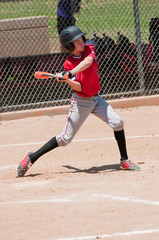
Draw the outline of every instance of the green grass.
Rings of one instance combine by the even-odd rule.
[[[100,36],[104,31],[108,35],[115,39],[116,39],[118,30],[122,32],[134,42],[135,40],[134,12],[133,7],[133,1],[129,0],[83,0],[82,2],[80,14],[74,16],[77,18],[77,24],[81,29],[87,33],[87,37],[91,38],[94,32]],[[6,19],[26,17],[39,16],[44,15],[48,17],[49,30],[50,34],[50,38],[57,38],[58,36],[56,26],[56,18],[57,6],[58,0],[25,0],[27,1],[6,2],[0,3],[0,19]],[[159,7],[158,0],[139,0],[140,14],[141,32],[141,36],[143,41],[148,41],[149,37],[149,27],[150,21],[152,17],[159,17]]]

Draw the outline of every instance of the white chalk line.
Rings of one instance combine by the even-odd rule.
[[[0,204],[1,205],[16,205],[23,204],[21,205],[30,204],[39,204],[43,203],[41,204],[48,203],[61,203],[70,202],[72,201],[66,198],[60,198],[58,199],[43,199],[39,200],[41,199],[35,200],[37,199],[33,200],[34,199],[30,200],[16,201],[5,202],[1,201]]]
[[[17,183],[9,185],[9,186],[14,187],[19,187],[17,188],[22,187],[20,188],[26,187],[30,187],[42,185],[48,184],[53,182],[49,180],[47,181],[33,181],[27,182]]]
[[[22,146],[35,145],[39,145],[47,143],[45,142],[31,142],[29,143],[23,143],[7,144],[1,144],[0,147],[15,147]],[[108,137],[110,138],[96,138],[80,139],[74,139],[73,142],[77,142],[92,141],[107,141],[116,139],[113,137]],[[127,136],[126,139],[133,139],[148,138],[157,138],[159,137],[158,133],[156,136],[156,134],[154,135],[148,135],[132,136]]]
[[[0,167],[0,171],[3,170],[5,170],[10,168],[14,168],[18,165],[8,165]]]
[[[0,201],[0,205],[10,205],[21,204],[25,204],[42,203],[40,204],[47,203],[59,203],[68,202],[72,203],[77,202],[82,202],[82,201],[86,202],[95,201],[98,199],[106,198],[111,200],[120,201],[125,201],[133,203],[141,203],[147,205],[152,205],[159,206],[159,201],[152,201],[141,199],[136,199],[129,197],[117,196],[102,194],[94,194],[87,196],[85,195],[81,197],[78,193],[77,195],[74,195],[67,198],[52,198],[42,199],[38,199],[15,201],[3,202],[5,201]]]
[[[17,147],[22,146],[37,145],[45,144],[47,142],[33,142],[29,143],[25,143],[9,144],[0,145],[0,147]],[[110,137],[108,138],[98,138],[82,139],[74,139],[73,142],[91,141],[105,141],[114,140],[114,137]],[[139,136],[128,136],[127,139],[133,139],[148,138],[153,138],[151,137],[158,138],[159,136],[159,135],[143,135]],[[4,166],[0,167],[0,171],[11,168],[13,168],[16,166],[14,165],[6,165],[8,166]]]
[[[100,238],[98,239],[105,238],[120,237],[135,235],[140,235],[147,234],[158,233],[159,231],[159,229],[150,229],[148,230],[138,230],[127,232],[122,232],[110,234],[105,234],[93,236],[85,236],[79,237],[63,238],[58,238],[54,239],[55,240],[84,240],[95,239]],[[49,240],[53,240],[53,239],[46,239]]]
[[[153,201],[138,199],[129,198],[127,197],[115,196],[103,194],[102,195],[100,194],[93,194],[93,197],[102,198],[107,198],[112,200],[127,201],[131,202],[140,203],[151,205],[154,205],[159,206],[159,201]]]
[[[150,234],[159,232],[159,229],[151,229],[149,230],[138,230],[127,232],[108,234],[97,235],[91,236],[74,237],[68,238],[58,238],[55,240],[85,240],[101,238],[109,238],[135,235]],[[0,202],[0,205],[16,205],[23,204],[21,205],[28,204],[36,204],[61,203],[71,203],[77,201],[79,201],[79,197],[78,195],[74,195],[73,194],[74,201],[69,198],[52,198],[48,199],[28,200],[20,201]],[[151,205],[159,205],[159,202],[153,201],[144,200],[140,199],[134,199],[126,197],[119,196],[115,196],[102,194],[93,194],[88,197],[89,196],[85,196],[85,201],[93,201],[97,199],[98,198],[105,198],[118,201],[126,201]],[[75,196],[76,196],[76,200],[75,197]],[[50,240],[52,239],[47,239]]]
[[[137,235],[155,233],[159,232],[159,229],[152,229],[148,230],[143,230],[137,231],[139,230],[134,231],[119,233],[107,234],[92,236],[86,236],[70,238],[59,238],[55,240],[83,240],[92,239],[103,238],[107,238],[125,236]],[[32,200],[18,201],[4,202],[0,202],[0,205],[11,205],[24,204],[51,203],[65,203],[72,202],[72,200],[67,198],[61,198],[57,199],[52,199]],[[95,198],[108,198],[114,200],[127,201],[131,202],[140,203],[151,205],[159,205],[159,202],[155,201],[151,201],[139,199],[134,199],[126,197],[107,195],[98,194],[94,194],[91,196],[92,200]],[[32,143],[28,143],[10,144],[0,145],[0,147],[14,147],[18,146],[37,145],[43,144],[46,142],[36,142]],[[109,138],[101,138],[81,139],[77,139],[73,140],[74,142],[91,141],[97,141],[114,140],[114,136]],[[127,139],[133,139],[159,137],[159,135],[144,135],[140,136],[128,136]],[[2,169],[6,169],[14,166],[11,165],[9,166],[0,167],[0,171]]]

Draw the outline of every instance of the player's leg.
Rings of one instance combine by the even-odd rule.
[[[99,96],[96,100],[96,106],[94,109],[92,113],[107,123],[114,131],[114,135],[117,142],[120,154],[120,163],[121,169],[134,170],[139,170],[140,168],[128,159],[128,158],[125,135],[124,130],[124,125],[123,121],[120,117],[114,110],[104,99]]]
[[[67,121],[63,130],[56,138],[57,142],[59,146],[65,146],[70,143],[82,125],[88,116],[92,111],[95,105],[95,103],[92,98],[87,98],[81,97],[76,94],[73,94],[73,96],[71,100],[71,106],[68,117]]]
[[[94,98],[94,100],[96,103],[95,107],[92,112],[94,115],[101,119],[105,122],[115,131],[119,131],[123,130],[123,120],[121,118],[114,110],[101,96],[97,96],[99,97]]]
[[[18,167],[17,172],[18,176],[20,177],[24,176],[27,171],[32,165],[36,161],[43,155],[48,152],[59,146],[65,146],[70,143],[79,129],[94,107],[94,101],[85,101],[85,98],[80,97],[79,98],[77,94],[74,94],[71,100],[71,104],[69,113],[67,121],[63,130],[58,136],[54,137],[51,139],[39,149],[35,152],[28,152],[20,163]]]
[[[98,96],[96,106],[92,113],[107,123],[114,131],[115,138],[118,144],[119,149],[121,158],[125,160],[128,159],[126,147],[126,144],[124,130],[124,125],[122,119],[117,114],[114,110],[103,98],[99,97]]]
[[[51,139],[39,149],[38,150],[34,152],[30,152],[26,153],[26,154],[21,162],[19,163],[17,171],[17,175],[20,177],[23,177],[27,171],[37,159],[46,153],[52,150],[57,147],[58,147],[57,140],[56,142],[56,137],[54,137]]]

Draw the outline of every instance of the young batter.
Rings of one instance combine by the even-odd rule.
[[[117,142],[119,148],[120,156],[120,168],[124,170],[140,170],[140,168],[131,161],[128,158],[125,139],[124,128],[122,119],[117,115],[113,109],[99,94],[101,87],[99,81],[99,70],[94,47],[90,44],[86,45],[85,42],[86,40],[83,32],[76,26],[69,26],[62,31],[60,35],[60,39],[61,43],[66,50],[70,52],[70,55],[64,64],[65,71],[61,74],[70,76],[67,80],[61,80],[70,85],[74,92],[71,99],[71,104],[69,113],[67,121],[65,126],[62,132],[58,135],[54,137],[44,145],[40,149],[35,152],[30,152],[26,154],[24,158],[20,163],[18,167],[17,172],[18,176],[20,177],[24,176],[27,171],[32,165],[36,160],[44,154],[53,149],[60,146],[65,146],[70,143],[81,126],[89,115],[91,113],[93,114],[105,122],[113,129],[115,138]],[[58,78],[57,76],[57,81],[62,81]]]

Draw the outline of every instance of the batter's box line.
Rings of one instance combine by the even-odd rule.
[[[0,147],[17,147],[22,146],[37,145],[45,144],[47,142],[43,142],[44,141],[40,142],[36,142],[24,143],[6,144],[1,144]],[[107,141],[114,140],[114,137],[110,137],[106,138],[96,138],[80,139],[75,139],[71,142],[78,142],[93,141]],[[157,138],[159,137],[158,133],[156,136],[156,134],[154,135],[148,135],[132,136],[127,136],[126,139],[133,139],[148,138]]]
[[[151,229],[147,230],[138,230],[127,232],[108,234],[105,234],[93,236],[85,236],[79,237],[63,238],[58,238],[54,239],[55,240],[85,240],[98,239],[107,238],[122,237],[134,235],[140,235],[147,234],[158,233],[159,231],[159,229]],[[53,240],[53,239],[44,239],[47,240]]]
[[[106,198],[111,200],[120,201],[124,201],[136,203],[141,203],[147,205],[152,205],[159,206],[159,202],[157,201],[152,201],[140,199],[136,199],[128,197],[116,196],[104,194],[95,194],[82,196],[78,194],[73,194],[73,195],[67,198],[61,197],[63,198],[53,198],[51,197],[43,199],[33,199],[17,201],[5,202],[7,201],[0,201],[0,205],[14,205],[23,204],[21,205],[29,204],[33,204],[40,203],[38,204],[53,203],[58,203],[56,204],[67,202],[71,204],[71,203],[78,202],[89,202],[94,201],[98,198],[99,199]]]
[[[113,200],[123,201],[127,201],[131,202],[140,203],[144,204],[153,205],[159,206],[159,202],[157,201],[152,201],[140,199],[136,199],[132,198],[119,196],[115,196],[104,194],[93,194],[92,197],[99,198],[105,198]]]

